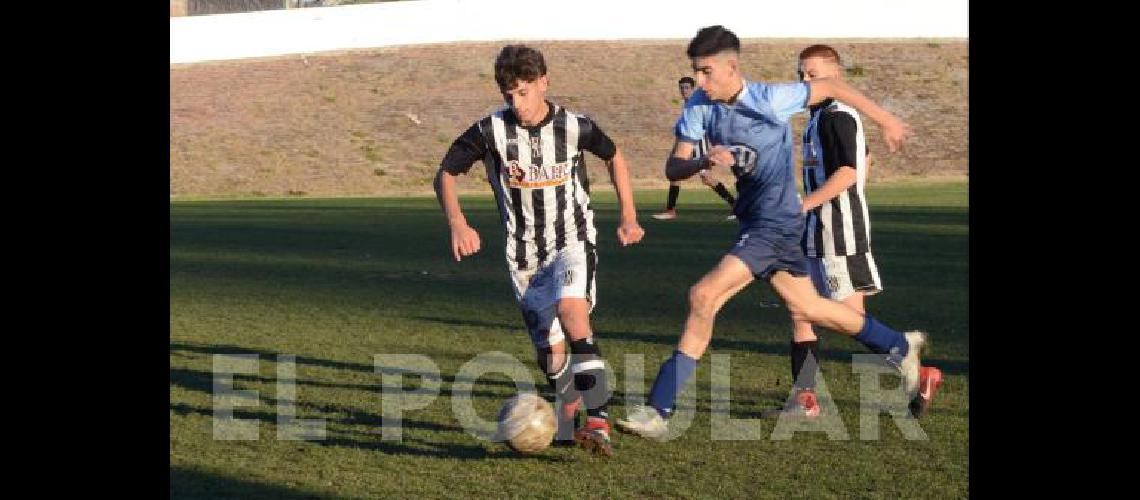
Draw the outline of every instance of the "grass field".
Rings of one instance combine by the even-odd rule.
[[[170,473],[172,498],[238,498],[517,497],[521,498],[768,497],[964,497],[969,495],[969,278],[967,183],[908,182],[870,185],[875,254],[886,290],[869,301],[869,309],[889,326],[930,331],[933,344],[926,363],[941,367],[947,378],[934,408],[920,423],[929,440],[908,441],[886,414],[879,421],[880,440],[860,441],[859,377],[851,371],[850,354],[866,352],[855,342],[826,332],[822,337],[821,369],[851,439],[831,441],[822,433],[799,433],[789,440],[771,440],[774,420],[760,423],[764,440],[711,441],[710,357],[703,358],[696,373],[696,417],[687,433],[662,444],[617,433],[615,458],[593,459],[574,448],[553,448],[538,456],[522,457],[464,431],[453,412],[451,393],[459,367],[481,353],[501,350],[521,360],[540,389],[544,386],[507,280],[498,216],[490,196],[463,198],[468,219],[483,237],[483,252],[458,264],[450,258],[445,223],[433,198],[240,200],[170,202]],[[679,219],[665,223],[648,217],[665,199],[663,190],[636,193],[646,237],[641,245],[622,249],[615,241],[616,208],[610,187],[598,181],[594,203],[599,231],[598,305],[593,314],[594,330],[616,376],[612,414],[624,416],[626,401],[643,397],[660,363],[669,356],[686,315],[686,290],[718,260],[734,239],[736,224],[724,221],[725,206],[695,181],[682,190]],[[781,404],[790,389],[787,354],[791,327],[785,309],[758,306],[776,299],[767,285],[754,284],[728,303],[718,317],[710,353],[731,356],[731,418],[757,418],[761,410]],[[374,354],[415,353],[429,357],[442,371],[442,392],[427,408],[405,412],[401,441],[382,441],[381,376],[373,365]],[[259,361],[257,374],[234,376],[236,390],[258,390],[259,405],[235,409],[234,416],[258,422],[260,439],[248,441],[213,440],[213,354],[254,354]],[[295,356],[297,418],[325,420],[326,437],[319,441],[277,440],[279,354]],[[496,373],[477,378],[472,396],[478,415],[487,420],[516,389],[506,376]],[[627,354],[644,355],[644,390],[626,392]]]

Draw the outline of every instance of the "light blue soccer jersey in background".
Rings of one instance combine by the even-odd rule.
[[[745,81],[741,93],[733,104],[713,102],[702,89],[697,89],[686,102],[681,116],[674,127],[678,140],[697,143],[707,134],[712,146],[726,146],[732,150],[737,162],[732,171],[736,177],[738,197],[733,209],[741,226],[801,232],[804,222],[794,179],[793,136],[788,120],[795,113],[806,110],[811,87],[805,82],[771,84]]]

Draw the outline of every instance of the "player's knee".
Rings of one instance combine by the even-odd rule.
[[[862,314],[865,314],[864,299],[863,291],[856,291],[840,301],[848,307]]]
[[[563,299],[559,301],[557,308],[557,315],[564,331],[571,340],[583,339],[591,335],[589,323],[589,304],[584,300],[573,300]]]
[[[689,293],[689,297],[690,309],[693,313],[710,316],[715,313],[714,300],[713,294],[708,286],[698,283],[690,288]]]

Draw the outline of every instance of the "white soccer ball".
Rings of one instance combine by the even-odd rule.
[[[521,393],[504,402],[498,414],[498,436],[512,449],[520,453],[532,454],[541,452],[550,446],[557,429],[557,423],[553,407],[550,403],[533,393]]]

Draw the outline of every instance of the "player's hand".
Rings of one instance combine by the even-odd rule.
[[[734,157],[727,147],[718,145],[712,148],[709,152],[708,157],[713,167],[730,167],[735,164],[735,159]]]
[[[894,153],[900,150],[904,141],[913,134],[910,126],[897,117],[891,116],[889,120],[882,124],[882,131],[890,152]]]
[[[461,224],[451,227],[451,245],[456,262],[461,261],[461,257],[476,254],[480,249],[481,245],[480,238],[477,232],[467,224]]]
[[[714,188],[717,183],[716,179],[712,177],[709,170],[705,169],[697,172],[703,184],[710,188]]]
[[[617,230],[617,235],[622,246],[626,246],[640,242],[645,233],[644,229],[640,226],[636,220],[626,220],[621,223]]]

